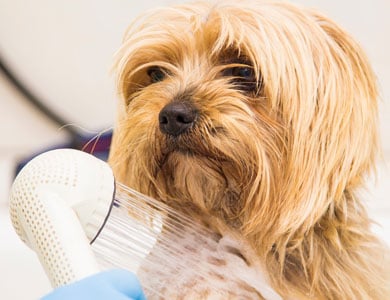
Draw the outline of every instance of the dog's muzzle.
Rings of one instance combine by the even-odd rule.
[[[198,115],[198,112],[194,106],[189,103],[185,102],[171,102],[162,109],[159,114],[159,125],[161,132],[168,135],[175,136],[179,136],[193,126],[195,122]]]

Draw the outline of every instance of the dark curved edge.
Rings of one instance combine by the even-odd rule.
[[[113,191],[112,200],[109,209],[105,218],[101,226],[97,232],[94,238],[90,241],[90,245],[94,244],[93,243],[97,238],[100,234],[106,224],[109,217],[111,213],[112,209],[114,205],[116,190],[116,182],[114,178],[114,187]]]
[[[59,126],[63,126],[70,123],[59,115],[49,108],[48,106],[44,105],[44,101],[41,99],[28,88],[26,84],[23,83],[7,65],[0,54],[0,70],[5,76],[12,85],[19,91],[22,96],[40,112],[47,118]],[[78,131],[73,128],[69,126],[65,126],[62,130],[66,131],[71,135],[72,139],[76,140],[79,136]]]

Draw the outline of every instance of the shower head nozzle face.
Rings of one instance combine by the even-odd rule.
[[[115,184],[112,172],[107,164],[90,155],[80,151],[68,149],[60,149],[47,152],[36,157],[23,168],[13,183],[10,199],[10,212],[13,225],[17,233],[24,242],[37,253],[51,281],[53,286],[59,286],[84,277],[99,270],[88,243],[96,236],[104,222],[110,209],[113,197]]]

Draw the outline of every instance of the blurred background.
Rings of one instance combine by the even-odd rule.
[[[124,31],[134,17],[145,10],[159,6],[186,1],[148,0],[141,1],[121,0],[102,1],[97,0],[63,1],[57,0],[0,0],[0,58],[10,71],[48,107],[69,126],[63,127],[52,121],[30,104],[0,70],[0,279],[0,299],[35,299],[50,291],[50,286],[34,253],[23,244],[15,234],[10,222],[8,212],[8,194],[18,162],[34,154],[54,146],[69,144],[74,134],[93,135],[112,128],[117,100],[113,79],[110,69],[115,51],[119,48]],[[385,155],[378,165],[378,178],[369,182],[368,190],[364,192],[372,218],[379,223],[373,228],[390,244],[390,204],[388,200],[390,192],[390,32],[390,2],[386,0],[343,0],[290,0],[319,9],[337,21],[345,28],[362,44],[370,59],[379,81],[381,94],[380,112],[381,136]]]

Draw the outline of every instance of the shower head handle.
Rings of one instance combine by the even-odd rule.
[[[61,149],[46,152],[36,157],[27,164],[20,172],[12,185],[10,197],[10,209],[11,219],[15,230],[21,239],[36,252],[51,282],[52,286],[56,287],[76,281],[99,271],[99,268],[89,244],[96,236],[103,225],[110,211],[115,188],[115,181],[110,167],[104,162],[84,152],[70,149]]]

